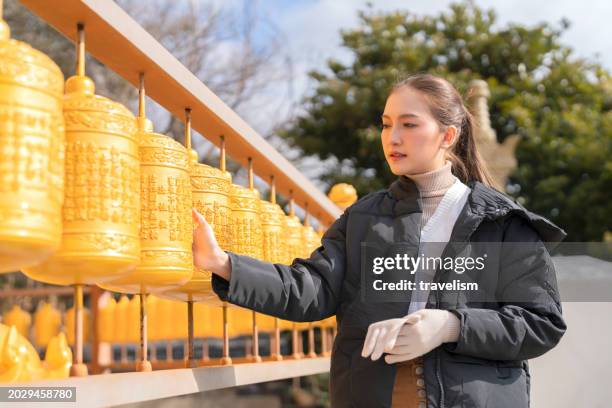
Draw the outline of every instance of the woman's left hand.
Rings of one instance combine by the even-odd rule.
[[[459,335],[460,321],[454,314],[446,310],[434,309],[422,309],[403,318],[387,320],[370,324],[362,352],[363,357],[371,356],[371,360],[377,360],[385,352],[385,361],[390,364],[413,359],[425,354],[443,343],[457,341]]]

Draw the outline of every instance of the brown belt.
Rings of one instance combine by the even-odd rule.
[[[418,358],[404,362],[397,363],[397,368],[392,397],[392,408],[426,408],[426,396],[424,374],[423,361],[422,356]]]

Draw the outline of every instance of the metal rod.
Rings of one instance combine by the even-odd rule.
[[[308,344],[309,350],[308,357],[312,358],[317,357],[316,351],[315,348],[315,336],[314,327],[312,322],[309,323],[308,332]]]
[[[298,339],[299,333],[297,329],[297,323],[294,322],[292,328],[292,358],[295,359],[300,359],[301,355],[299,349],[299,343]]]
[[[73,364],[70,369],[70,376],[79,377],[88,376],[88,371],[87,367],[83,362],[83,284],[76,284],[74,287],[74,327],[75,349],[73,357]]]
[[[275,317],[274,322],[274,349],[272,353],[272,359],[278,361],[282,360],[283,358],[281,353],[280,334],[280,319]]]
[[[148,346],[147,342],[148,332],[148,323],[146,301],[146,293],[139,293],[140,305],[140,360],[137,364],[136,371],[145,372],[152,371],[152,366],[148,358]]]
[[[310,225],[309,220],[308,203],[306,202],[304,206],[305,215],[304,218],[304,226],[308,226]]]
[[[188,368],[195,368],[197,365],[195,360],[194,347],[194,322],[193,305],[193,301],[188,301],[187,306],[188,316],[187,314],[188,322]]]
[[[232,362],[230,355],[229,346],[229,332],[228,311],[228,307],[225,301],[222,307],[223,313],[223,347],[222,364],[226,365],[230,365]]]
[[[144,119],[146,115],[145,108],[145,101],[146,97],[145,90],[145,80],[144,73],[140,73],[139,76],[139,104],[138,117]]]
[[[224,172],[226,171],[226,153],[225,142],[225,138],[222,134],[220,137],[220,170]]]
[[[185,112],[185,122],[184,139],[184,144],[188,152],[191,150],[191,109],[186,107]]]
[[[76,67],[77,75],[82,77],[85,76],[85,36],[84,25],[80,22],[77,26],[77,46],[76,59],[77,65]]]
[[[275,204],[276,202],[276,188],[274,175],[271,175],[270,178],[270,193],[269,191],[270,198],[269,198],[271,203]]]
[[[248,160],[248,186],[251,191],[254,187],[253,172],[253,161],[251,157],[249,157]]]
[[[328,341],[328,332],[326,327],[321,327],[321,331],[322,351],[322,356],[329,356]]]
[[[252,358],[253,362],[261,362],[262,360],[259,354],[258,328],[257,321],[257,315],[255,311],[252,311],[252,348],[253,348],[252,352],[253,356]]]

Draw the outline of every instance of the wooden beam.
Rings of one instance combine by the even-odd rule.
[[[310,213],[328,226],[340,216],[341,210],[319,190],[284,157],[243,120],[122,9],[111,0],[64,0],[54,7],[48,0],[20,0],[24,5],[72,41],[76,39],[77,23],[85,24],[87,52],[135,86],[141,71],[145,73],[147,95],[177,117],[183,119],[185,107],[192,108],[192,127],[216,145],[220,145],[220,135],[225,136],[227,153],[246,168],[249,156],[253,158],[255,173],[264,180],[268,180],[272,174],[275,178],[277,191],[288,197],[291,190],[297,204],[303,208],[307,205]]]
[[[25,387],[35,386],[48,387],[76,387],[76,407],[106,407],[172,397],[224,388],[312,375],[328,372],[330,368],[330,358],[307,358],[305,359],[243,364],[189,369],[176,369],[147,372],[116,373],[112,374],[90,375],[86,377],[75,377],[59,380],[48,380],[18,383],[13,385]]]

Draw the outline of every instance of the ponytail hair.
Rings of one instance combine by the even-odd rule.
[[[484,161],[478,151],[475,138],[476,120],[466,106],[460,94],[450,82],[440,77],[423,73],[410,76],[396,83],[392,88],[390,94],[403,87],[407,86],[422,93],[425,97],[431,112],[441,129],[444,130],[450,126],[455,126],[458,132],[455,142],[448,150],[446,158],[452,163],[452,172],[459,180],[465,184],[472,181],[478,181],[488,186],[493,186],[494,183]]]

